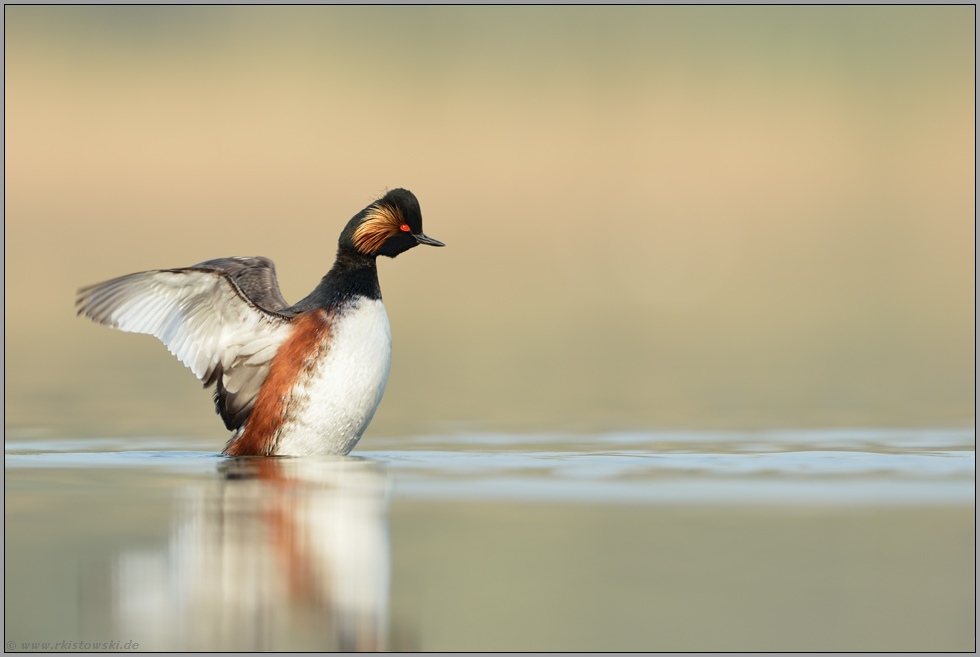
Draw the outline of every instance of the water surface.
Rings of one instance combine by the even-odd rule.
[[[530,649],[707,650],[970,649],[973,643],[975,441],[973,430],[839,430],[752,432],[642,432],[589,435],[458,434],[370,440],[369,448],[343,458],[227,459],[187,440],[14,438],[6,444],[7,626],[20,634],[7,640],[57,642],[63,637],[126,637],[149,649]]]

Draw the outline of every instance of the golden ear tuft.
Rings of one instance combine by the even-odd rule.
[[[355,246],[358,250],[367,255],[375,254],[388,238],[399,233],[400,225],[404,222],[401,213],[397,208],[378,203],[368,209],[365,219],[355,230],[352,238]]]

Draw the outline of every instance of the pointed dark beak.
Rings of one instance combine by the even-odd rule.
[[[427,236],[423,233],[419,233],[417,234],[413,234],[419,244],[429,245],[434,246],[441,247],[446,245],[439,241],[434,239]]]

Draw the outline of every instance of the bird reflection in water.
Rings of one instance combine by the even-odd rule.
[[[142,636],[148,649],[241,650],[383,650],[387,648],[390,572],[390,549],[385,471],[377,462],[351,457],[318,458],[241,458],[221,463],[221,480],[185,490],[175,527],[165,550],[122,553],[116,565],[116,617],[128,636]]]

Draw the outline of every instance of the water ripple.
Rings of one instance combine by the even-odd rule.
[[[615,503],[868,504],[973,504],[975,499],[975,431],[970,430],[840,430],[751,433],[729,432],[657,432],[570,436],[478,434],[364,440],[370,450],[358,450],[355,454],[384,466],[396,497],[419,499],[448,499]],[[165,439],[36,440],[6,443],[5,468],[120,468],[159,472],[204,474],[214,472],[225,458],[212,451],[187,451],[188,443]]]

